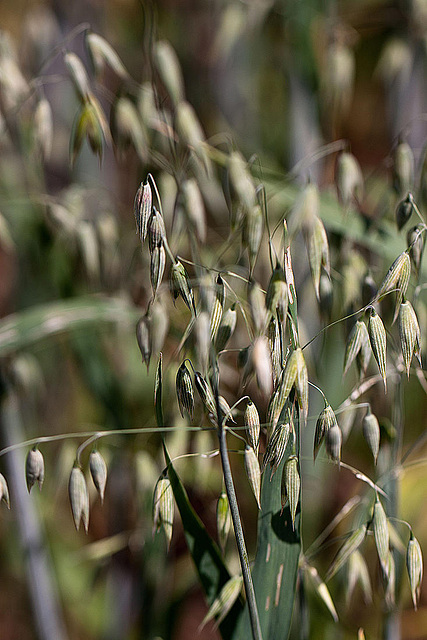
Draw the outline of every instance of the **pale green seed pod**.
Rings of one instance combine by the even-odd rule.
[[[256,281],[250,280],[248,286],[248,299],[254,328],[257,335],[263,334],[265,330],[267,319],[267,313],[265,301],[265,295]]]
[[[409,375],[412,358],[415,353],[419,353],[420,335],[420,330],[417,317],[413,308],[409,301],[406,301],[401,304],[398,318],[400,339],[404,363],[408,379]]]
[[[343,152],[338,157],[336,169],[336,183],[339,201],[347,208],[353,200],[360,201],[363,194],[363,178],[361,169],[359,164],[355,157],[350,152]]]
[[[267,335],[269,343],[271,355],[273,378],[273,386],[276,387],[279,379],[282,368],[282,350],[281,341],[278,322],[276,317],[273,316],[270,320],[267,330]]]
[[[188,146],[194,152],[196,156],[203,164],[204,168],[209,176],[212,172],[212,164],[205,148],[205,135],[193,107],[187,101],[183,100],[177,105],[175,114],[176,118],[176,129],[182,143]]]
[[[89,459],[89,466],[92,479],[96,489],[100,496],[101,502],[102,504],[104,501],[105,490],[107,479],[107,466],[105,461],[102,455],[98,451],[94,449],[90,454]]]
[[[252,274],[257,258],[263,234],[264,226],[264,220],[261,207],[256,203],[253,207],[246,211],[243,221],[242,240],[242,244],[248,250],[250,275]]]
[[[354,531],[340,548],[328,570],[326,577],[326,582],[328,582],[344,565],[350,557],[360,546],[366,537],[367,525],[364,524]]]
[[[332,598],[328,589],[325,583],[321,579],[315,567],[311,566],[306,563],[304,566],[304,576],[308,578],[317,595],[326,607],[331,615],[334,621],[338,623],[338,615],[335,608]]]
[[[226,492],[222,491],[218,500],[217,505],[216,513],[217,525],[217,532],[219,544],[222,551],[224,553],[226,543],[231,527],[232,522],[231,515],[228,498]]]
[[[268,340],[265,336],[259,336],[254,340],[251,356],[251,366],[255,372],[257,383],[260,390],[266,397],[270,397],[272,390],[272,370],[270,352]]]
[[[393,187],[399,196],[401,196],[409,191],[413,188],[414,176],[414,156],[411,148],[408,143],[402,141],[395,147],[393,158]]]
[[[140,237],[141,243],[144,243],[146,236],[147,236],[148,224],[151,214],[152,208],[152,191],[150,183],[147,178],[143,183],[142,181],[137,191],[134,201],[134,215],[136,223],[136,231]]]
[[[191,377],[184,361],[179,368],[176,377],[176,390],[179,407],[181,415],[184,419],[186,412],[192,420],[194,409],[194,392]]]
[[[320,278],[322,267],[329,276],[330,270],[329,245],[327,235],[322,220],[318,217],[314,217],[310,224],[306,228],[304,232],[304,237],[308,253],[310,269],[317,299],[319,300],[319,288]]]
[[[136,326],[136,334],[138,346],[142,356],[142,360],[146,365],[148,370],[150,362],[152,350],[151,333],[151,323],[148,315],[144,315],[138,322]]]
[[[411,263],[408,250],[398,256],[389,269],[378,291],[378,296],[380,297],[392,290],[396,289],[396,307],[393,322],[396,320],[402,299],[406,294],[411,272]]]
[[[169,549],[172,536],[174,513],[174,506],[172,486],[169,479],[166,475],[162,475],[158,480],[155,487],[153,499],[153,535],[162,528],[165,534],[168,549]]]
[[[230,338],[233,334],[237,323],[237,316],[236,305],[237,304],[233,303],[230,308],[226,311],[221,320],[217,333],[215,343],[215,347],[218,352],[222,351],[226,346]]]
[[[390,550],[388,554],[387,565],[387,572],[383,574],[383,580],[385,584],[385,592],[384,597],[387,608],[390,610],[394,609],[396,604],[396,568],[393,554]]]
[[[386,332],[382,320],[373,307],[372,306],[368,326],[368,331],[372,350],[384,383],[384,389],[387,390],[386,381]]]
[[[224,424],[230,420],[234,423],[235,423],[230,406],[229,405],[225,398],[221,395],[219,395],[218,398],[220,409],[221,409],[222,417]],[[214,419],[213,422],[214,426],[216,426],[216,422]]]
[[[150,277],[153,293],[154,298],[163,278],[166,262],[166,255],[162,240],[159,245],[153,248],[151,253],[150,264]]]
[[[270,481],[277,470],[282,460],[285,453],[290,436],[294,434],[293,424],[290,413],[289,411],[286,417],[286,421],[282,423],[277,424],[269,440],[263,459],[261,470],[262,473],[269,462],[271,468]]]
[[[276,390],[271,399],[268,410],[268,420],[271,424],[272,430],[276,426],[281,412],[283,408],[297,377],[298,359],[297,349],[290,354],[287,360],[285,367],[282,372]]]
[[[89,79],[84,66],[80,58],[74,52],[67,52],[64,56],[64,62],[67,68],[71,80],[78,96],[81,101],[84,102],[89,98],[91,92]]]
[[[176,259],[175,263],[172,264],[171,271],[171,289],[174,300],[180,295],[188,308],[196,315],[196,310],[194,300],[194,296],[186,269],[180,260]]]
[[[307,183],[297,196],[293,205],[290,217],[289,228],[290,235],[294,235],[299,229],[305,227],[310,224],[313,219],[318,216],[320,208],[320,202],[319,191],[317,185],[313,183]]]
[[[37,481],[40,491],[42,488],[44,480],[45,469],[43,456],[36,445],[28,453],[26,459],[26,480],[28,492],[30,493],[32,487]]]
[[[3,501],[6,505],[9,510],[10,508],[10,500],[8,486],[5,477],[0,472],[0,502]]]
[[[417,610],[423,576],[423,559],[420,544],[411,531],[411,536],[408,544],[406,556],[406,563],[410,585],[411,593],[414,609]]]
[[[266,308],[270,317],[275,317],[277,312],[278,319],[282,322],[286,318],[288,302],[288,289],[284,272],[280,264],[277,264],[271,276],[268,286],[265,301]]]
[[[82,521],[86,532],[88,532],[89,516],[89,498],[85,478],[82,470],[76,461],[70,475],[68,489],[70,502],[75,526],[78,531]]]
[[[260,421],[258,412],[256,407],[254,403],[250,400],[248,400],[244,414],[244,421],[246,429],[248,441],[250,445],[254,450],[256,454],[258,454],[260,431]]]
[[[197,237],[200,242],[204,243],[206,239],[206,215],[202,195],[195,179],[191,178],[184,181],[182,188],[184,199],[185,207],[188,219],[193,226]]]
[[[204,404],[206,411],[212,415],[216,420],[217,413],[215,400],[211,389],[206,381],[200,372],[196,371],[194,375],[195,385],[203,404]]]
[[[365,439],[374,458],[375,465],[377,463],[380,441],[380,429],[377,417],[372,413],[370,407],[369,407],[366,414],[363,419],[362,424],[363,434]]]
[[[373,512],[373,528],[376,547],[381,566],[384,574],[388,577],[389,571],[389,534],[387,518],[385,511],[377,494]]]
[[[246,212],[251,210],[256,204],[256,189],[246,163],[242,155],[236,151],[232,151],[229,157],[228,170],[230,183],[236,195],[238,200]]]
[[[340,428],[337,423],[332,425],[330,429],[325,433],[325,444],[326,450],[330,458],[335,462],[340,463],[341,457],[342,437],[342,433]]]
[[[214,341],[217,335],[218,330],[221,322],[226,298],[226,294],[224,282],[220,274],[219,273],[216,280],[215,291],[215,297],[210,318],[210,339]]]
[[[159,41],[155,44],[154,51],[154,60],[161,79],[175,107],[177,106],[180,101],[184,99],[184,85],[182,73],[178,58],[175,51],[168,41]]]
[[[261,499],[260,495],[261,489],[261,474],[260,467],[257,456],[254,450],[251,446],[247,445],[246,444],[244,454],[244,463],[245,469],[251,488],[253,492],[259,509],[261,509]]]
[[[86,138],[93,152],[98,155],[99,159],[102,160],[105,132],[104,125],[100,115],[100,108],[95,102],[95,98],[91,97],[90,101],[84,102],[79,109],[74,120],[70,136],[70,160],[71,166],[73,166],[82,146],[84,139]]]
[[[359,584],[363,593],[365,603],[368,604],[372,602],[372,590],[368,567],[362,554],[357,550],[350,555],[348,560],[347,577],[345,585],[346,587],[346,607],[348,608],[350,605],[356,584]]]
[[[302,425],[305,425],[308,413],[308,373],[302,349],[300,347],[295,350],[296,356],[296,364],[297,374],[295,380],[295,388],[298,402],[302,415]]]
[[[216,618],[216,625],[220,625],[233,606],[242,591],[243,585],[243,577],[239,575],[230,578],[222,588],[217,598],[214,600],[202,622],[199,628],[199,633],[207,623],[214,618]]]
[[[401,230],[403,227],[409,220],[411,216],[414,209],[413,204],[414,203],[412,194],[408,193],[406,197],[398,203],[395,213],[395,217],[398,230]]]
[[[99,77],[104,69],[106,65],[111,68],[118,77],[125,81],[130,78],[128,73],[116,51],[113,48],[104,38],[99,35],[88,30],[85,34],[85,42],[96,76]]]
[[[154,249],[160,245],[166,237],[166,233],[164,221],[162,215],[157,210],[155,206],[152,206],[151,213],[148,222],[147,232],[148,236],[149,250],[151,254]]]
[[[315,461],[318,451],[324,438],[325,434],[333,427],[337,424],[336,416],[331,406],[327,404],[320,414],[317,421],[315,431],[314,442],[313,455]]]
[[[283,468],[281,487],[281,514],[288,500],[291,514],[292,528],[295,529],[295,519],[300,493],[300,478],[298,468],[298,459],[295,455],[291,455],[286,461]]]
[[[41,159],[45,161],[49,159],[51,154],[53,141],[53,121],[52,110],[49,101],[45,98],[41,98],[38,102],[34,112],[33,120],[34,128],[34,146]]]
[[[145,128],[137,108],[132,100],[124,96],[120,96],[115,102],[112,109],[112,131],[114,141],[118,150],[125,150],[132,145],[141,161],[145,163],[147,159],[148,137]]]
[[[345,375],[353,362],[361,351],[363,345],[369,345],[369,335],[365,324],[362,320],[358,320],[353,326],[348,337],[345,353],[344,362],[344,375]]]
[[[407,234],[407,241],[410,258],[412,264],[414,268],[415,274],[418,277],[419,272],[425,244],[424,239],[424,233],[420,232],[424,229],[424,224],[419,224],[409,230]]]

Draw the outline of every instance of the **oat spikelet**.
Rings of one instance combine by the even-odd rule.
[[[420,330],[416,314],[410,302],[406,301],[401,304],[398,319],[399,330],[402,352],[407,376],[409,379],[410,368],[413,355],[418,355],[420,348]]]
[[[245,469],[251,488],[253,492],[259,509],[261,509],[261,499],[260,495],[261,489],[261,474],[260,467],[257,456],[254,450],[251,446],[247,445],[246,444],[244,454],[244,463]]]
[[[380,429],[377,417],[372,413],[369,406],[367,412],[363,419],[362,424],[363,434],[365,439],[374,458],[375,465],[377,463],[380,441]]]
[[[260,421],[258,412],[256,407],[254,403],[249,398],[244,414],[244,421],[246,429],[248,441],[250,446],[254,449],[255,453],[258,454],[259,441],[260,433]]]
[[[231,527],[232,521],[228,498],[226,492],[222,491],[218,499],[216,512],[217,530],[218,539],[221,550],[224,552],[226,543]]]
[[[26,480],[28,491],[29,493],[33,485],[37,482],[41,491],[44,480],[45,469],[43,456],[36,445],[28,452],[26,459]]]
[[[158,480],[155,487],[153,499],[153,534],[158,532],[162,527],[165,534],[168,549],[169,548],[172,536],[174,512],[173,492],[170,481],[167,475],[162,475]]]
[[[383,379],[385,392],[387,390],[386,381],[386,332],[382,320],[373,307],[371,307],[371,313],[368,325],[368,330],[372,351],[377,362],[380,373]]]
[[[5,503],[8,509],[10,509],[10,500],[8,486],[5,477],[0,472],[0,503],[1,501]]]
[[[71,507],[75,526],[78,531],[82,521],[86,532],[88,532],[89,516],[89,498],[85,478],[82,469],[76,461],[70,475],[68,488]]]
[[[300,478],[298,468],[298,459],[295,455],[291,455],[286,461],[283,468],[281,487],[281,514],[288,500],[291,514],[292,528],[295,529],[295,520],[297,508],[299,500],[300,490]]]
[[[406,563],[410,585],[413,605],[416,611],[419,599],[423,575],[423,559],[420,544],[411,531],[411,536],[408,544],[406,556]]]
[[[328,582],[340,569],[347,561],[350,557],[360,546],[366,537],[367,525],[363,524],[351,534],[342,546],[341,546],[328,570],[326,577],[326,582]]]
[[[89,457],[89,467],[93,482],[100,497],[102,503],[104,502],[104,498],[105,490],[107,479],[107,466],[105,460],[98,450],[93,450]]]

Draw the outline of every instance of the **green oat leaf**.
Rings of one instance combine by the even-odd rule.
[[[185,489],[170,460],[165,444],[163,444],[165,458],[168,469],[168,474],[181,519],[188,548],[192,557],[209,606],[219,597],[223,587],[227,584],[231,577],[222,559],[220,550],[209,534],[190,503]],[[242,600],[237,599],[226,618],[220,623],[219,627],[223,640],[231,640],[234,636],[234,630],[242,609]]]
[[[285,640],[288,636],[291,623],[301,546],[300,537],[300,505],[298,505],[295,520],[295,530],[293,530],[289,502],[285,507],[281,516],[281,482],[283,467],[287,458],[291,453],[292,442],[289,442],[285,454],[276,474],[270,479],[264,473],[261,490],[261,510],[258,517],[258,543],[256,557],[252,567],[252,575],[261,627],[264,640],[278,638]],[[251,630],[248,611],[246,606],[233,640],[246,640],[251,637]]]

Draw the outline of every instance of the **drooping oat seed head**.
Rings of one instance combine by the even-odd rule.
[[[210,318],[210,338],[213,342],[215,340],[221,322],[226,298],[226,294],[225,285],[223,279],[219,273],[216,280],[215,289],[215,297]]]
[[[194,391],[191,377],[184,360],[177,371],[176,380],[176,390],[179,407],[181,415],[184,419],[186,413],[192,420],[194,409]]]
[[[151,332],[151,322],[149,317],[146,313],[138,322],[136,326],[136,334],[138,346],[142,356],[142,360],[146,365],[148,370],[150,362],[152,349]]]
[[[120,58],[108,41],[98,34],[88,30],[85,34],[85,42],[89,56],[91,60],[96,76],[99,77],[107,64],[110,67],[118,77],[125,81],[129,79],[129,75]]]
[[[368,567],[365,559],[361,553],[357,549],[349,557],[348,562],[346,588],[346,607],[349,607],[350,605],[356,584],[360,585],[364,597],[364,601],[368,604],[372,602],[372,589]]]
[[[39,100],[35,109],[33,118],[34,130],[33,136],[34,138],[34,146],[37,154],[45,161],[49,159],[51,154],[53,142],[53,121],[52,110],[49,101],[44,97]]]
[[[377,494],[374,506],[372,526],[373,527],[375,542],[380,563],[385,576],[389,576],[389,533],[387,517],[384,509]]]
[[[107,479],[107,466],[105,460],[101,454],[98,450],[94,449],[90,454],[89,459],[89,466],[92,479],[96,489],[99,494],[102,504],[104,501],[105,490]]]
[[[165,41],[158,41],[154,47],[154,61],[162,81],[175,107],[185,97],[183,77],[178,58],[175,51],[169,42]]]
[[[403,358],[408,379],[413,355],[419,355],[420,349],[420,330],[418,320],[415,312],[409,300],[401,303],[398,319],[399,331]]]
[[[166,255],[162,240],[159,245],[153,248],[151,252],[150,263],[150,277],[153,293],[153,297],[155,297],[158,289],[162,281],[164,273],[166,262]]]
[[[254,403],[249,399],[246,406],[244,414],[244,421],[246,429],[247,436],[249,444],[254,450],[256,454],[258,454],[260,431],[260,420],[258,412],[256,407]]]
[[[322,411],[319,416],[316,424],[314,440],[313,456],[315,461],[319,449],[324,438],[326,433],[333,427],[337,424],[336,416],[332,408],[329,403],[328,403]]]
[[[91,93],[90,82],[84,66],[80,58],[74,53],[69,51],[64,54],[64,62],[79,99],[83,103],[88,100]]]
[[[243,220],[242,239],[243,247],[248,250],[250,275],[252,274],[257,258],[262,238],[264,227],[264,220],[262,210],[259,204],[257,204],[245,211]]]
[[[397,192],[398,196],[402,196],[413,188],[414,180],[414,157],[412,149],[407,142],[401,141],[395,148],[393,156],[393,189]]]
[[[395,213],[395,217],[398,230],[401,230],[409,220],[413,212],[414,208],[413,206],[414,202],[412,194],[408,193],[406,197],[398,203]]]
[[[360,166],[354,155],[348,152],[342,152],[338,158],[336,168],[336,175],[335,177],[339,201],[347,208],[351,204],[353,200],[360,201],[363,195],[363,178]]]
[[[308,253],[310,269],[317,299],[319,300],[319,286],[322,267],[329,276],[330,272],[330,268],[329,247],[327,235],[322,220],[316,216],[304,230],[304,237]]]
[[[396,289],[396,304],[393,322],[396,320],[402,299],[406,294],[411,272],[411,263],[408,249],[398,256],[389,269],[378,291],[378,296],[380,297],[390,291]]]
[[[286,413],[284,421],[277,424],[269,440],[265,451],[261,468],[261,472],[263,472],[269,463],[271,468],[270,481],[280,464],[285,453],[290,437],[294,437],[294,427],[290,410],[290,409],[286,411]]]
[[[186,269],[180,260],[176,259],[175,263],[172,264],[171,271],[171,289],[174,300],[180,295],[188,308],[196,315],[196,311],[193,292]]]
[[[289,504],[293,531],[295,528],[295,519],[300,493],[300,477],[298,469],[298,457],[292,454],[285,462],[282,473],[281,490],[281,514],[288,500]]]
[[[409,230],[407,234],[407,241],[410,258],[412,264],[414,268],[415,274],[418,279],[419,272],[423,253],[425,244],[424,240],[424,236],[425,224],[419,224]]]
[[[411,593],[414,608],[416,611],[419,600],[421,587],[423,576],[423,559],[420,544],[411,531],[411,536],[408,545],[406,555],[406,563],[410,585]]]
[[[267,336],[269,343],[271,355],[273,378],[273,383],[275,389],[282,370],[282,349],[278,318],[273,316],[270,320],[267,329]]]
[[[267,320],[267,315],[265,295],[258,284],[254,280],[250,280],[248,286],[248,299],[250,307],[251,316],[256,335],[264,334]]]
[[[70,475],[68,489],[73,518],[76,529],[79,530],[80,524],[82,521],[86,533],[88,532],[89,516],[89,498],[85,478],[82,470],[79,464],[75,462]]]
[[[362,428],[364,437],[373,456],[376,465],[378,456],[380,443],[380,429],[377,417],[371,412],[371,408],[368,406],[367,412],[364,417],[362,423]]]
[[[172,536],[174,512],[173,490],[169,479],[167,475],[162,475],[158,480],[154,489],[153,504],[153,535],[162,528],[165,534],[168,549],[169,549]]]
[[[371,347],[381,375],[383,379],[385,392],[387,390],[386,383],[386,333],[383,322],[373,307],[371,307],[368,329]]]
[[[352,533],[338,551],[328,570],[326,577],[326,582],[328,582],[340,569],[347,561],[354,552],[360,547],[366,536],[367,528],[367,523],[363,524]]]
[[[255,186],[243,156],[238,151],[232,151],[229,157],[228,168],[228,172],[230,184],[238,200],[246,212],[250,211],[257,203],[256,192]]]
[[[208,622],[216,617],[216,625],[220,625],[231,609],[242,591],[243,585],[243,578],[240,574],[236,576],[232,576],[223,586],[218,596],[213,602],[199,627],[198,634]]]
[[[152,191],[150,183],[147,178],[141,183],[136,193],[134,203],[134,215],[136,223],[136,231],[140,238],[141,242],[143,244],[147,235],[148,225],[152,210]]]
[[[346,374],[352,363],[356,358],[358,356],[364,345],[368,345],[370,350],[369,335],[365,323],[361,320],[357,320],[353,326],[349,334],[346,346],[344,361],[344,375]],[[363,362],[367,366],[367,363]]]
[[[339,464],[341,459],[342,433],[338,423],[332,425],[330,429],[325,433],[325,445],[327,453],[331,459]]]
[[[200,242],[204,243],[206,239],[206,214],[202,196],[197,182],[194,178],[190,178],[184,181],[182,188],[184,198],[185,208],[187,213],[188,219],[193,226],[197,237]]]
[[[278,262],[271,276],[267,290],[265,302],[269,317],[270,318],[277,316],[280,322],[282,322],[286,319],[288,302],[288,290],[284,270]]]
[[[221,549],[224,553],[226,542],[232,525],[231,515],[228,498],[226,492],[222,491],[218,499],[216,511],[217,529],[218,541]]]
[[[260,499],[261,483],[261,473],[257,455],[252,447],[246,444],[244,454],[244,463],[245,469],[251,488],[253,492],[259,509],[261,509]]]
[[[0,503],[1,501],[5,503],[8,509],[10,509],[10,500],[8,487],[7,482],[3,474],[0,473]]]
[[[163,217],[159,211],[157,211],[156,207],[152,205],[151,213],[148,222],[147,233],[148,237],[149,249],[150,253],[152,253],[156,247],[160,245],[166,237],[165,223],[164,222]]]
[[[200,372],[196,371],[194,377],[195,385],[204,406],[208,414],[212,414],[216,419],[217,414],[216,409],[216,405],[214,397],[211,389],[207,382]]]
[[[40,491],[43,485],[45,472],[44,457],[36,445],[27,454],[25,467],[26,473],[26,480],[28,492],[30,493],[32,487],[37,481]]]
[[[237,323],[237,318],[236,303],[233,303],[230,308],[226,311],[221,320],[217,333],[215,343],[215,347],[217,352],[222,351],[226,346],[230,338],[233,334]]]

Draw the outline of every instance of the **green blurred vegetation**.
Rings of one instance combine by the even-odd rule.
[[[298,301],[298,323],[302,346],[327,324],[354,313],[367,303],[361,287],[371,276],[378,287],[394,259],[407,248],[406,230],[398,231],[395,220],[396,204],[411,190],[424,217],[427,209],[426,112],[427,7],[424,0],[336,2],[253,0],[40,3],[5,0],[0,7],[0,357],[5,401],[16,400],[2,415],[0,439],[2,449],[17,442],[72,433],[73,438],[39,444],[47,463],[43,493],[33,488],[27,513],[41,536],[25,542],[18,504],[25,489],[24,458],[29,446],[0,457],[0,470],[9,482],[12,510],[0,509],[0,625],[2,640],[40,638],[34,610],[35,577],[28,574],[28,557],[39,542],[48,551],[47,570],[54,586],[56,614],[71,640],[196,637],[207,609],[185,541],[185,531],[177,516],[169,552],[162,533],[152,536],[152,493],[165,464],[156,422],[153,396],[158,350],[164,352],[164,424],[173,428],[166,438],[169,453],[191,502],[209,534],[216,540],[216,504],[223,485],[219,458],[199,456],[217,448],[217,439],[207,430],[189,431],[175,400],[175,374],[185,356],[202,368],[199,346],[188,328],[191,314],[179,298],[174,305],[168,289],[169,266],[151,307],[150,260],[134,232],[133,201],[140,182],[151,172],[159,188],[171,251],[185,260],[199,304],[203,293],[201,265],[221,271],[227,281],[227,307],[238,298],[238,323],[227,353],[220,357],[221,392],[231,405],[246,392],[255,400],[264,424],[269,400],[250,376],[244,389],[236,353],[252,344],[252,319],[245,282],[229,274],[249,277],[248,260],[238,223],[240,199],[229,173],[229,155],[239,149],[254,185],[264,184],[275,253],[282,255],[281,221],[288,222]],[[395,522],[396,602],[388,607],[372,534],[363,546],[373,589],[373,602],[365,603],[361,589],[346,603],[347,570],[326,582],[340,620],[335,622],[320,585],[344,537],[369,516],[375,494],[348,469],[331,465],[322,449],[314,467],[311,447],[317,419],[323,407],[321,396],[311,389],[308,421],[301,437],[301,539],[305,560],[299,569],[291,638],[356,638],[360,627],[368,638],[422,638],[427,608],[422,590],[417,614],[413,610],[404,560],[409,528]],[[363,394],[381,424],[381,448],[376,468],[361,432],[363,409],[357,409],[343,446],[342,461],[374,479],[390,497],[384,503],[387,513],[409,522],[423,549],[427,548],[425,503],[425,375],[414,361],[408,381],[403,375],[399,339],[389,295],[380,306],[388,339],[390,377],[387,397],[378,383]],[[310,380],[321,388],[334,410],[344,403],[358,380],[354,364],[343,379],[344,351],[353,320],[333,325],[304,350]],[[109,473],[104,506],[89,481],[91,510],[88,536],[74,529],[66,488],[77,448],[91,432],[117,430],[99,442]],[[319,215],[326,228],[331,256],[333,300],[316,300],[302,228],[307,184],[319,187]],[[230,437],[231,460],[250,558],[254,562],[257,542],[257,507],[243,470],[241,442]],[[364,185],[358,194],[337,198],[337,157],[350,151],[361,165]],[[206,240],[198,238],[183,199],[183,182],[195,177],[205,209]],[[134,324],[150,310],[157,342],[148,373],[137,346]],[[413,274],[408,291],[421,325],[421,353],[425,360],[427,320],[423,265],[418,278]],[[88,29],[103,36],[119,57],[97,69],[87,48]],[[403,186],[396,175],[396,148],[406,142],[414,155],[414,172]],[[252,276],[266,291],[271,272],[266,229]],[[360,502],[318,546],[313,543],[353,495],[361,495]],[[240,571],[232,535],[226,546],[225,563],[231,576]],[[195,108],[189,131],[177,116],[184,100]],[[209,426],[200,403],[196,405],[193,426]],[[205,639],[221,637],[212,621],[199,634]],[[80,58],[89,82],[78,73],[73,56]],[[345,434],[348,413],[336,413]],[[163,343],[161,321],[167,318],[169,326]],[[8,414],[15,420],[15,432],[7,429]],[[89,447],[80,460],[87,471]],[[373,357],[367,374],[378,374]],[[241,426],[244,412],[236,411],[236,419]],[[402,456],[418,441],[402,465]]]

